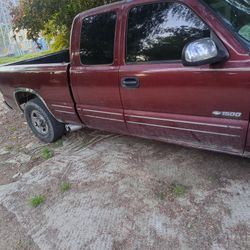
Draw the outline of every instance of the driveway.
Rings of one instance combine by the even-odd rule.
[[[181,147],[158,142],[85,129],[68,135],[55,144],[45,145],[39,142],[29,131],[22,115],[0,106],[0,249],[144,249],[200,249],[233,249],[250,249],[250,160],[237,157]],[[45,198],[37,208],[31,205],[31,199],[39,195]],[[67,184],[67,188],[62,189],[62,183]]]

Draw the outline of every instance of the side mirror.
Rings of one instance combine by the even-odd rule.
[[[227,51],[222,44],[218,45],[222,47],[220,48],[219,48],[213,39],[209,38],[204,38],[192,42],[186,45],[183,50],[182,57],[183,65],[186,66],[198,66],[217,63],[224,61],[228,59],[229,55]]]

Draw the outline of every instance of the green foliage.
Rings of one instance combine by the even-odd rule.
[[[29,202],[32,207],[37,207],[46,201],[46,198],[44,196],[40,195],[36,196],[35,196],[31,198]]]
[[[187,187],[183,185],[177,183],[173,183],[171,186],[171,192],[174,197],[181,197],[185,195],[187,191]]]
[[[48,147],[44,147],[43,149],[42,147],[41,154],[42,158],[45,160],[47,160],[53,157],[54,156],[54,152],[50,149]]]
[[[54,40],[52,47],[53,51],[69,47],[69,41],[71,26],[72,22],[74,18],[78,13],[94,7],[113,2],[118,0],[41,0],[20,0],[20,5],[16,7],[12,7],[11,13],[13,18],[13,29],[17,32],[23,29],[26,29],[28,38],[36,41],[39,36],[39,34],[43,34],[49,43]]]
[[[63,193],[71,189],[71,184],[68,182],[63,182],[61,183],[60,184],[60,191]]]

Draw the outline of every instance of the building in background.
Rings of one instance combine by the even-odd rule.
[[[26,32],[27,31],[23,30],[16,34],[16,39],[14,39],[14,35],[12,29],[11,19],[9,7],[11,5],[9,4],[18,5],[19,0],[0,0],[0,57],[6,56],[19,55],[36,52],[40,50],[37,48],[37,44],[32,41],[27,39]],[[44,45],[43,48],[47,49],[47,46]]]

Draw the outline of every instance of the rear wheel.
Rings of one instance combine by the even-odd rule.
[[[28,124],[31,129],[36,136],[37,137],[44,142],[49,143],[50,143],[54,142],[62,137],[65,132],[65,126],[64,124],[57,121],[51,114],[43,103],[39,98],[37,98],[30,100],[25,106],[24,113]]]

